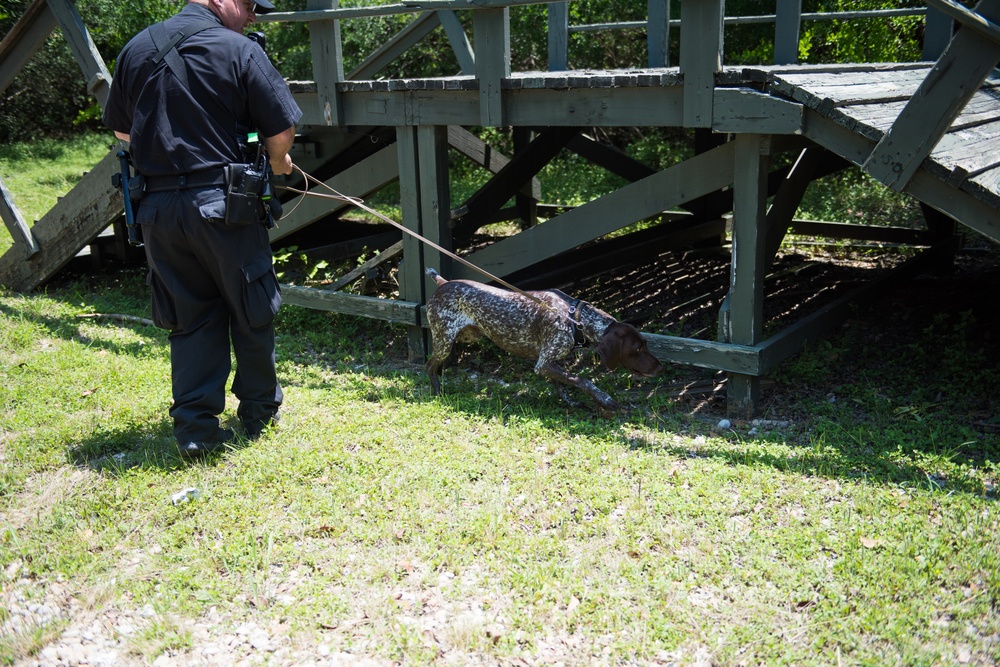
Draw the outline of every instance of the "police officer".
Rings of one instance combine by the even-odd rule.
[[[235,355],[236,367],[232,390],[240,402],[237,412],[247,438],[255,439],[278,418],[283,396],[276,374],[273,320],[282,301],[264,224],[226,224],[227,166],[247,163],[247,132],[257,130],[275,174],[291,173],[290,149],[301,112],[284,81],[257,43],[241,34],[248,24],[275,7],[267,0],[191,0],[178,14],[137,34],[124,48],[117,62],[103,121],[119,139],[129,142],[133,165],[145,181],[145,192],[135,218],[141,227],[148,264],[154,323],[169,330],[173,403],[169,410],[182,457],[193,459],[223,448],[237,437],[232,430],[220,428],[218,416],[225,408],[225,385],[231,371],[230,344]]]

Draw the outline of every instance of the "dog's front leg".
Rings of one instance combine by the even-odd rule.
[[[592,396],[604,412],[603,416],[608,417],[612,415],[605,413],[615,413],[621,408],[609,395],[600,389],[589,380],[570,373],[553,361],[540,363],[536,368],[536,373],[552,381],[576,387]]]

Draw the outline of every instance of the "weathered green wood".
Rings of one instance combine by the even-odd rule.
[[[712,112],[712,128],[714,132],[784,134],[795,134],[801,131],[803,105],[779,99],[747,89],[716,89]]]
[[[468,260],[496,275],[504,276],[643,219],[656,215],[689,200],[719,190],[733,182],[733,145],[725,144],[666,169],[506,239],[498,242],[470,256]],[[471,272],[463,267],[456,267],[460,277],[476,278]]]
[[[47,38],[57,26],[56,18],[49,8],[45,0],[34,0],[0,43],[0,94],[6,89],[25,65],[44,44]]]
[[[380,151],[326,181],[328,186],[345,195],[353,197],[364,197],[378,190],[399,177],[399,162],[396,144],[390,144]],[[284,204],[284,209],[289,212],[270,232],[270,239],[273,243],[315,222],[320,219],[353,204],[339,200],[300,195]],[[331,191],[311,183],[310,191],[326,195],[334,194]]]
[[[497,127],[507,124],[505,120],[501,80],[510,77],[510,9],[506,7],[474,11],[473,15],[474,35],[474,44],[476,59],[476,72],[479,84],[480,124],[489,127]]]
[[[377,73],[396,60],[407,50],[419,42],[441,24],[439,12],[423,12],[399,32],[372,53],[361,63],[347,74],[346,80],[369,79],[374,78]]]
[[[647,34],[648,66],[652,68],[669,66],[670,60],[669,48],[670,44],[669,34],[670,30],[670,0],[647,0],[647,11],[648,23]]]
[[[335,291],[340,289],[345,286],[350,284],[372,269],[386,262],[397,258],[402,255],[403,241],[399,240],[388,247],[377,255],[367,260],[336,280],[328,286],[324,286],[323,289],[331,291]]]
[[[344,80],[342,46],[339,19],[310,22],[310,35],[314,81],[316,82],[316,100],[322,123],[316,123],[331,126],[342,124],[342,115],[337,88],[337,83]],[[337,9],[340,0],[307,0],[307,9],[313,10],[328,9]]]
[[[111,76],[87,29],[75,7],[69,0],[48,0],[49,7],[60,27],[64,37],[86,79],[86,89],[98,102],[103,110],[110,91]]]
[[[421,235],[421,207],[418,144],[417,129],[409,126],[397,127],[397,140],[399,163],[399,174],[401,222],[409,230]],[[399,264],[400,298],[405,299],[409,298],[418,303],[422,303],[424,292],[422,271],[422,244],[410,234],[404,233],[402,238],[403,250],[403,258]],[[407,332],[408,359],[415,360],[423,358],[426,350],[425,337],[411,328]],[[414,324],[420,323],[418,318]]]
[[[779,66],[797,62],[798,58],[799,33],[802,13],[801,8],[802,0],[777,0],[776,7],[774,54],[774,63]]]
[[[27,262],[21,245],[12,246],[0,259],[0,284],[16,291],[30,291],[50,278],[117,218],[122,215],[123,207],[120,192],[111,186],[111,177],[121,169],[114,149],[78,182],[71,196],[63,197],[30,229],[40,250]]]
[[[548,71],[564,71],[569,69],[568,64],[568,2],[552,2],[547,5],[548,35]]]
[[[723,24],[724,4],[723,0],[685,0],[682,4],[682,17],[680,67],[684,77],[684,127],[703,128],[711,127],[713,116],[713,97],[715,89],[715,74],[721,70],[723,42]]]
[[[756,376],[762,374],[759,351],[756,347],[722,343],[642,332],[652,354],[664,362],[684,364],[705,368],[720,370],[748,376]]]
[[[302,286],[281,285],[284,304],[340,313],[409,325],[419,325],[419,303],[355,295]]]
[[[731,277],[731,285],[723,310],[720,314],[720,341],[749,346],[756,345],[763,336],[763,280],[767,268],[765,211],[767,192],[767,178],[770,152],[769,137],[753,134],[741,134],[735,138],[735,158]],[[743,418],[751,418],[759,400],[760,385],[758,376],[735,373],[730,376],[727,397],[729,414]]]
[[[443,10],[436,12],[458,62],[461,74],[473,76],[476,71],[474,51],[461,23],[458,17],[454,11]]]
[[[933,149],[961,110],[992,71],[1000,57],[1000,41],[995,41],[964,25],[953,40],[862,168],[890,188],[901,191]],[[1000,0],[983,0],[976,9],[987,19],[1000,19]]]
[[[997,24],[998,18],[990,6],[989,0],[982,0],[973,11],[963,6],[954,0],[927,0],[927,4],[944,13],[974,31],[996,43],[1000,43],[1000,25]]]
[[[11,194],[2,179],[0,179],[0,216],[3,220],[16,246],[22,248],[25,257],[30,257],[39,252],[39,247],[20,211],[16,205]]]
[[[448,176],[448,128],[439,126],[419,126],[417,130],[420,200],[421,234],[427,239],[449,251],[453,250],[450,222],[450,186]],[[432,246],[422,246],[421,262],[418,268],[421,285],[425,283],[424,268],[430,266],[450,272],[450,261]]]
[[[788,232],[793,234],[809,236],[816,236],[834,239],[849,239],[874,242],[878,243],[916,245],[927,245],[935,239],[928,231],[924,230],[893,226],[883,226],[807,220],[792,220],[788,227]]]

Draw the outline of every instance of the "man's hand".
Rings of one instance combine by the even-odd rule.
[[[293,170],[291,157],[286,152],[284,155],[276,157],[270,157],[269,159],[271,167],[273,173],[279,175],[284,175],[291,174]]]

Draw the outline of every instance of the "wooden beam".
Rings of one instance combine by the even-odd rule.
[[[302,286],[281,285],[283,304],[292,305],[321,310],[415,326],[419,324],[419,314],[420,304],[411,302],[355,295]]]
[[[781,65],[792,64],[798,62],[798,47],[802,10],[801,5],[803,0],[777,0],[776,7],[774,53],[774,65]]]
[[[428,11],[420,14],[411,22],[347,74],[346,80],[375,79],[377,73],[396,60],[407,50],[419,42],[441,24],[439,12]]]
[[[642,332],[652,354],[662,361],[672,363],[677,363],[718,370],[749,376],[757,376],[761,375],[760,352],[756,347],[723,343]]]
[[[111,75],[78,12],[74,4],[66,0],[48,0],[49,7],[60,27],[64,37],[70,48],[85,78],[87,91],[97,100],[102,109],[105,107],[110,90]]]
[[[831,158],[823,148],[814,147],[803,150],[780,186],[766,215],[766,255],[771,261],[775,256],[809,185],[814,180],[814,175],[822,160]]]
[[[504,276],[643,219],[657,215],[684,202],[730,185],[733,180],[733,144],[727,143],[620,189],[494,244],[470,256],[468,260],[496,275]],[[457,277],[476,278],[472,271],[456,266]]]
[[[712,112],[711,126],[713,131],[719,133],[752,133],[790,135],[799,133],[802,127],[803,105],[783,100],[747,89],[730,89],[720,88],[715,91]]]
[[[366,273],[367,271],[376,267],[387,261],[394,259],[402,255],[403,245],[402,239],[394,243],[378,254],[364,262],[339,278],[328,286],[322,288],[331,291],[336,291],[353,282]]]
[[[57,25],[56,18],[49,8],[45,0],[34,0],[0,43],[0,94],[4,91],[32,57],[44,44],[47,38]]]
[[[881,182],[897,191],[902,191],[958,115],[993,70],[1000,59],[1000,42],[964,24],[946,50],[913,95],[889,130],[863,165],[864,170]],[[982,0],[976,10],[987,20],[1000,20],[1000,0]]]
[[[476,74],[475,54],[463,27],[455,11],[444,10],[436,12],[458,62],[461,74],[472,76]]]

